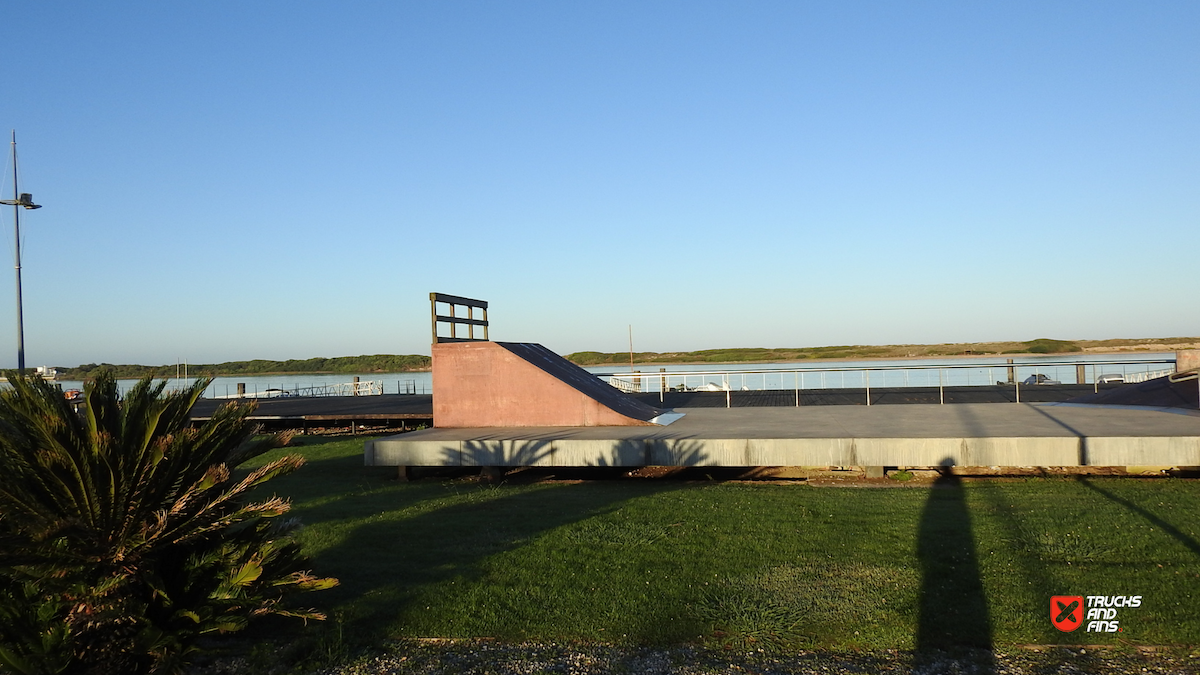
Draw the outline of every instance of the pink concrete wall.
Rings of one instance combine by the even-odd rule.
[[[493,342],[434,343],[432,351],[434,427],[607,426],[650,425],[644,422],[619,414]]]
[[[1176,367],[1177,372],[1185,372],[1200,369],[1200,350],[1184,350],[1176,352],[1176,356],[1177,360]]]

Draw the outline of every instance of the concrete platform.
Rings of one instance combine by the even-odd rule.
[[[1013,403],[987,404],[762,408],[682,408],[686,416],[667,427],[553,427],[429,429],[365,442],[364,463],[370,466],[546,466],[569,467],[606,466],[937,466],[1200,466],[1200,413],[1156,408]]]

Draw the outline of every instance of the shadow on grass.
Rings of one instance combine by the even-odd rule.
[[[1002,541],[1009,541],[1010,552],[1019,568],[1018,579],[1026,583],[1009,585],[1014,597],[1019,595],[1022,610],[1033,616],[1044,615],[1051,596],[1066,593],[1061,582],[1053,573],[1051,568],[1041,560],[1038,554],[1040,546],[1033,536],[1023,527],[1022,518],[1013,502],[1018,498],[1009,495],[994,483],[978,483],[974,487],[975,492],[982,495],[995,519],[1003,533]],[[1060,642],[1073,642],[1069,638]]]
[[[918,534],[918,557],[920,561],[922,578],[916,646],[918,662],[930,663],[937,660],[939,653],[963,649],[988,650],[992,649],[992,633],[988,604],[983,585],[972,533],[971,522],[961,481],[950,472],[951,460],[943,460],[946,472],[934,483],[921,516]],[[985,656],[983,666],[991,669],[991,658]]]
[[[347,441],[338,439],[333,441],[310,441],[274,451],[273,455],[298,454],[306,458],[303,466],[294,473],[276,478],[256,490],[255,497],[260,498],[273,494],[290,499],[293,509],[289,516],[298,517],[306,528],[328,522],[361,517],[364,512],[405,509],[426,500],[442,497],[447,491],[438,483],[417,484],[403,489],[396,479],[395,467],[364,467],[361,453],[323,456],[324,446]],[[362,442],[351,441],[360,447]]]
[[[1109,500],[1137,514],[1152,523],[1177,541],[1193,553],[1200,556],[1200,543],[1154,513],[1128,500],[1098,486],[1083,476],[1076,478],[1082,485]]]
[[[519,619],[506,623],[507,602],[518,604],[536,582],[537,564],[532,562],[533,575],[511,580],[486,563],[491,558],[523,547],[545,533],[617,509],[624,501],[683,487],[678,481],[615,480],[592,483],[531,483],[519,476],[498,484],[438,480],[399,482],[362,463],[361,456],[314,456],[298,473],[279,480],[272,488],[295,501],[295,512],[308,526],[304,534],[314,571],[340,579],[340,586],[299,601],[318,604],[332,619],[293,640],[295,632],[278,625],[259,634],[294,641],[293,656],[311,664],[336,662],[362,647],[377,645],[397,635],[444,636],[472,636],[464,631],[476,626],[499,626],[493,636],[506,637],[505,629],[520,630]],[[536,462],[545,457],[549,448],[525,442],[469,449],[471,464]],[[562,574],[563,570],[547,569],[547,574]]]
[[[620,483],[477,487],[476,498],[408,518],[384,519],[357,525],[340,544],[317,554],[313,565],[342,579],[342,586],[331,593],[331,600],[340,605],[353,633],[366,643],[382,639],[388,632],[410,624],[445,625],[457,612],[496,616],[503,614],[503,608],[462,606],[432,608],[432,616],[442,615],[440,620],[422,616],[424,609],[413,604],[422,597],[429,601],[424,589],[453,581],[458,588],[480,584],[504,587],[511,581],[484,566],[487,559],[524,546],[542,533],[611,511],[628,499],[678,487],[668,483]],[[518,603],[523,590],[520,582],[511,584],[512,598]],[[452,598],[435,598],[439,604],[453,603]]]

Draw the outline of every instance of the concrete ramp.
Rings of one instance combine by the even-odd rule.
[[[1104,405],[1128,405],[1195,410],[1200,409],[1200,381],[1195,374],[1183,373],[1149,380],[1145,382],[1129,384],[1116,388],[1069,399],[1069,403]]]
[[[432,344],[434,426],[439,428],[650,426],[663,419],[667,411],[655,408],[623,393],[591,374],[539,344],[474,341]]]

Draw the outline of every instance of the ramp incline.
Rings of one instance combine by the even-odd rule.
[[[1185,375],[1179,379],[1168,376],[1149,380],[1145,382],[1125,385],[1114,389],[1068,399],[1069,403],[1105,405],[1127,405],[1186,409],[1195,410],[1200,409],[1200,383],[1194,375],[1190,377]]]
[[[567,384],[581,393],[622,415],[648,423],[665,412],[622,392],[575,364],[540,344],[534,343],[520,343],[496,342],[500,346],[542,370],[551,376]]]
[[[653,425],[666,412],[627,395],[539,344],[477,341],[473,342],[439,343],[432,345],[434,427],[629,426]]]

